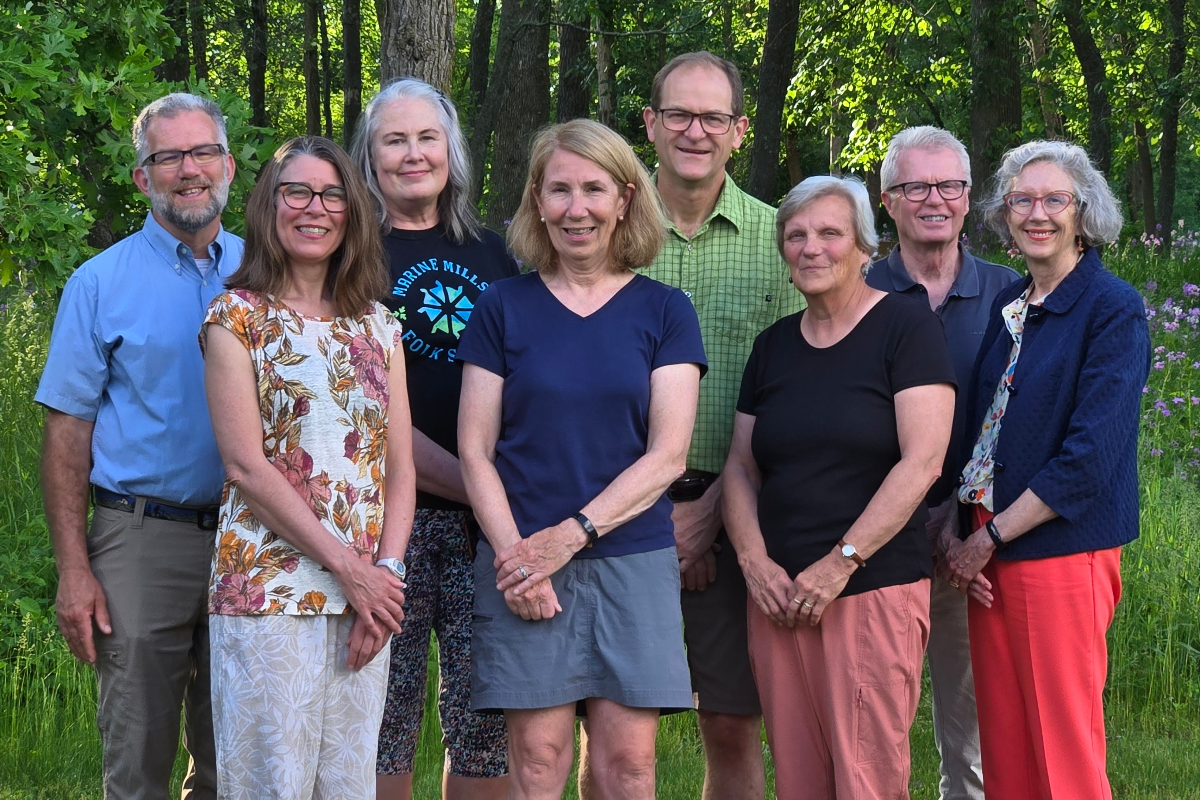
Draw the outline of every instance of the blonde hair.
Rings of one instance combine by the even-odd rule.
[[[539,218],[537,195],[544,180],[546,167],[554,152],[566,151],[591,161],[609,174],[624,194],[633,186],[624,220],[618,222],[610,240],[610,257],[615,271],[644,268],[653,261],[665,242],[667,222],[658,194],[647,170],[621,135],[599,123],[585,118],[543,128],[534,140],[531,153],[529,171],[520,206],[513,219],[507,237],[511,251],[519,260],[540,271],[551,274],[558,269],[558,255],[552,245],[546,226]]]

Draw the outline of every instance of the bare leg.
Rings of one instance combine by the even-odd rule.
[[[706,768],[702,799],[707,800],[763,800],[765,793],[765,780],[761,738],[761,717],[700,711],[698,715],[700,732],[705,754]]]
[[[574,725],[575,703],[545,709],[527,710],[506,710],[505,715],[509,738],[509,754],[510,784],[508,800],[559,800],[565,787],[574,755]]]
[[[630,708],[606,699],[594,698],[587,701],[589,737],[587,743],[590,764],[588,776],[591,784],[590,791],[596,800],[655,800],[655,742],[659,713],[658,709]]]
[[[489,778],[476,778],[444,773],[443,790],[444,800],[504,800],[508,797],[510,786],[509,776],[505,776]]]
[[[409,773],[405,773],[389,775],[377,774],[376,779],[377,800],[411,800],[413,775]]]
[[[593,790],[589,753],[588,718],[581,720],[579,735],[580,735],[578,772],[577,779],[578,792],[580,800],[592,800],[597,796]]]

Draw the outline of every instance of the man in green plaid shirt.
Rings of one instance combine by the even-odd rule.
[[[693,690],[706,757],[704,800],[763,800],[764,778],[760,739],[761,710],[750,667],[746,635],[747,591],[734,551],[722,527],[719,476],[727,456],[742,373],[757,335],[780,318],[803,308],[802,295],[791,285],[789,269],[778,252],[775,237],[775,209],[742,192],[724,171],[731,152],[741,144],[750,122],[743,112],[743,88],[736,66],[705,51],[677,56],[656,74],[644,120],[660,162],[655,181],[671,222],[666,244],[646,274],[684,291],[697,309],[709,365],[708,375],[701,383],[698,411],[685,474],[670,490],[683,589],[681,597]]]

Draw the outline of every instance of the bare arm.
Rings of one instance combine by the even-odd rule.
[[[412,454],[416,469],[416,489],[457,502],[469,504],[469,500],[464,483],[459,459],[414,427],[410,430],[412,434]]]
[[[736,411],[731,447],[723,473],[723,499],[725,526],[731,542],[736,552],[752,598],[763,612],[778,624],[785,624],[792,586],[786,572],[768,556],[758,518],[758,497],[761,487],[761,473],[751,451],[751,440],[756,417]]]
[[[521,538],[513,517],[503,485],[494,464],[501,425],[501,405],[504,378],[474,364],[465,363],[459,411],[459,457],[463,484],[481,530],[496,553],[519,542]]]
[[[909,388],[896,394],[894,398],[897,429],[901,458],[891,469],[865,509],[843,537],[846,542],[853,545],[863,559],[868,559],[893,537],[911,517],[940,473],[950,436],[955,396],[954,389],[948,384],[934,384]],[[835,549],[796,577],[796,597],[811,604],[810,623],[816,625],[824,608],[839,595],[857,565]],[[805,608],[794,603],[789,609],[789,618]]]
[[[48,408],[44,426],[41,475],[45,512],[54,550],[59,579],[56,601],[56,612],[59,628],[76,658],[88,664],[95,664],[96,656],[93,634],[93,620],[104,634],[112,633],[104,592],[91,570],[87,552],[86,536],[91,463],[91,446],[94,423]]]
[[[601,536],[635,518],[653,505],[675,479],[683,474],[695,416],[700,376],[699,367],[693,364],[675,364],[657,368],[652,373],[646,453],[623,471],[596,497],[581,509]],[[538,581],[553,574],[587,543],[587,536],[580,524],[571,518],[534,534],[498,556],[498,588],[514,587],[520,594]],[[526,579],[517,571],[522,568],[528,572]]]
[[[256,379],[249,354],[233,333],[215,323],[207,325],[206,394],[218,446],[230,482],[237,486],[251,511],[261,523],[333,573],[350,603],[374,637],[382,634],[373,617],[397,633],[403,618],[401,584],[397,579],[360,558],[322,525],[285,476],[265,458]]]

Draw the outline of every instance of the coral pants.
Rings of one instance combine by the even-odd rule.
[[[1042,559],[989,562],[982,573],[991,583],[994,600],[991,609],[971,600],[968,612],[971,653],[977,700],[986,800],[1112,800],[1106,769],[1106,748],[1102,698],[1107,671],[1106,634],[1120,596],[1120,547],[1103,550]],[[973,522],[976,529],[991,515],[979,506],[973,506]]]

